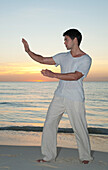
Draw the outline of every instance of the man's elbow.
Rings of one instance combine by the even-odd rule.
[[[39,62],[41,64],[46,64],[44,56],[43,58],[42,56]]]
[[[82,73],[78,72],[77,71],[74,77],[75,82],[76,81],[83,77],[84,75]]]
[[[42,61],[42,64],[55,65],[56,64],[52,57],[43,57],[41,63]]]

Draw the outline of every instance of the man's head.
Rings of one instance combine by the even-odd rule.
[[[78,47],[80,45],[82,38],[82,34],[76,29],[70,29],[63,33],[63,36],[69,36],[73,41],[76,37],[78,43]]]

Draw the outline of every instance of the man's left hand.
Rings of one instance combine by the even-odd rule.
[[[55,73],[47,69],[46,70],[42,70],[41,72],[43,75],[44,76],[48,77],[55,78]]]

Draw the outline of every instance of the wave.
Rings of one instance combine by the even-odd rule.
[[[27,103],[15,102],[0,102],[0,105],[10,106],[15,107],[34,107],[30,104],[32,104],[32,102],[27,102],[29,103],[25,102]],[[34,104],[34,106],[35,106],[35,105]]]
[[[11,126],[7,127],[0,127],[0,130],[5,130],[18,131],[22,131],[31,132],[29,131],[34,132],[42,132],[43,131],[43,127],[40,127],[36,126],[38,127],[30,126]],[[108,135],[108,129],[102,128],[95,128],[89,127],[88,130],[89,134],[95,134]],[[74,133],[72,128],[58,128],[58,133]]]
[[[11,102],[0,102],[0,104],[4,105],[8,105],[9,104],[10,106]]]

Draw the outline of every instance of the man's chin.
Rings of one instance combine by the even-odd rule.
[[[66,47],[67,50],[70,50],[70,48]]]

